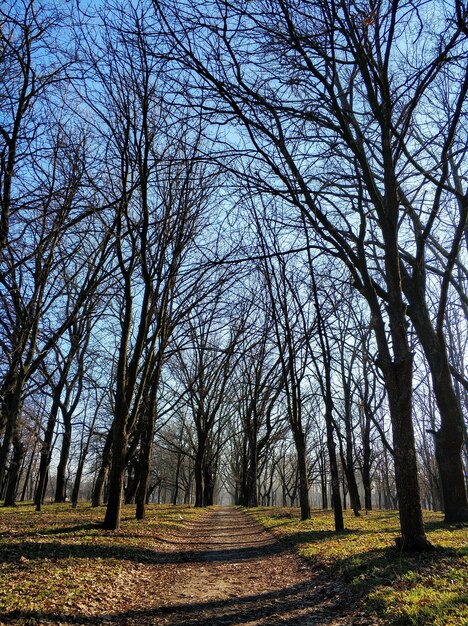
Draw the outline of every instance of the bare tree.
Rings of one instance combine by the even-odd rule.
[[[305,303],[300,283],[285,258],[279,254],[274,257],[267,254],[267,240],[261,224],[257,219],[257,231],[261,250],[264,256],[263,271],[265,286],[270,298],[274,332],[281,369],[283,391],[285,399],[288,419],[294,441],[297,457],[297,469],[299,484],[299,496],[302,520],[308,519],[310,515],[306,430],[303,415],[303,386],[310,358],[310,346],[309,339],[314,329],[315,319],[308,316],[309,310]],[[271,232],[273,250],[279,249],[276,233]]]
[[[181,343],[175,353],[172,374],[181,383],[183,397],[189,408],[195,431],[194,449],[195,506],[200,507],[209,505],[213,503],[214,480],[224,437],[225,422],[230,418],[234,405],[232,395],[229,391],[235,367],[240,358],[239,343],[244,331],[245,319],[243,314],[236,315],[235,310],[226,311],[227,304],[222,297],[225,287],[224,280],[214,288],[210,301],[206,301],[194,308],[184,327]]]
[[[174,49],[173,61],[203,82],[208,110],[215,118],[234,119],[245,128],[254,151],[248,172],[259,189],[280,196],[299,210],[308,224],[347,266],[355,288],[364,296],[369,307],[379,351],[378,363],[384,377],[393,427],[396,480],[399,497],[403,547],[422,550],[427,546],[422,521],[412,420],[412,358],[407,331],[407,312],[411,317],[432,366],[433,375],[446,391],[445,400],[439,397],[441,428],[438,440],[440,472],[445,475],[446,520],[466,519],[467,509],[460,459],[461,417],[456,401],[447,406],[452,386],[447,370],[442,328],[445,295],[466,220],[466,197],[455,176],[464,149],[457,154],[455,169],[450,160],[452,142],[460,126],[468,83],[465,60],[466,10],[462,2],[437,4],[441,27],[435,36],[425,3],[402,3],[392,0],[365,9],[357,2],[309,0],[262,0],[237,7],[227,2],[215,3],[203,15],[190,0],[174,3],[154,2]],[[460,208],[445,263],[439,301],[438,330],[427,326],[424,286],[426,242],[444,215],[445,199]],[[420,127],[427,103],[435,100],[436,87],[450,71],[458,78],[441,123]],[[399,45],[408,30],[415,34],[412,46]],[[423,198],[428,188],[434,203],[429,207]],[[415,256],[409,251],[415,243]]]
[[[89,66],[94,78],[95,91],[86,94],[86,105],[92,109],[99,121],[97,129],[106,145],[102,160],[104,174],[95,184],[108,209],[106,215],[112,234],[112,242],[116,265],[115,274],[119,287],[118,304],[119,328],[116,335],[116,362],[114,374],[114,416],[111,445],[112,453],[109,474],[109,494],[104,526],[109,529],[119,528],[124,475],[129,458],[129,440],[137,424],[146,414],[149,431],[144,440],[150,447],[153,417],[152,408],[144,409],[143,398],[154,398],[154,389],[145,396],[147,388],[157,381],[168,334],[167,322],[177,277],[189,246],[197,232],[207,192],[209,174],[205,178],[196,161],[197,134],[179,123],[171,129],[169,114],[164,107],[160,64],[152,53],[157,43],[153,35],[152,22],[143,2],[130,7],[113,5],[105,6],[99,36],[88,33],[85,43]],[[146,493],[146,479],[141,489]]]
[[[86,302],[96,290],[107,253],[106,234],[100,242],[90,236],[85,247],[71,231],[78,225],[81,236],[89,227],[89,213],[83,209],[82,180],[85,167],[80,146],[70,145],[60,130],[51,148],[50,176],[42,171],[42,194],[16,212],[14,223],[10,223],[10,237],[3,251],[0,279],[3,289],[0,296],[2,311],[2,346],[4,357],[4,370],[1,384],[3,441],[0,451],[0,477],[5,473],[12,445],[14,450],[9,473],[11,479],[6,504],[14,502],[17,479],[17,456],[21,457],[19,419],[24,390],[28,382],[67,331],[79,318]],[[72,307],[62,306],[65,295],[66,278],[62,272],[63,264],[68,264],[67,278],[73,281],[80,277]]]
[[[235,375],[235,387],[234,392],[238,408],[236,412],[240,420],[239,425],[238,446],[233,462],[239,465],[237,473],[237,493],[234,501],[240,505],[250,507],[258,506],[259,498],[259,477],[268,455],[272,436],[277,428],[273,414],[278,397],[283,390],[283,376],[275,346],[270,337],[273,331],[268,302],[263,304],[264,311],[261,310],[261,299],[257,293],[254,311],[256,320],[262,320],[258,329],[252,324],[246,331],[243,345],[239,346],[243,353]]]
[[[21,174],[25,174],[32,165],[46,146],[41,146],[38,140],[48,124],[47,120],[51,97],[59,84],[68,78],[67,72],[73,65],[60,50],[57,40],[59,31],[66,26],[67,16],[50,5],[39,4],[31,0],[6,0],[0,9],[1,24],[0,35],[0,79],[3,91],[0,107],[0,134],[2,141],[0,145],[0,254],[10,239],[10,220],[26,199],[24,195],[33,190],[27,186],[33,181],[21,181]]]
[[[312,259],[309,254],[309,264],[311,280],[311,292],[317,319],[317,341],[319,349],[317,351],[321,358],[320,359],[311,351],[313,361],[324,405],[324,416],[326,428],[326,437],[331,479],[331,487],[335,526],[336,531],[344,530],[342,503],[340,495],[338,465],[336,456],[335,431],[339,432],[334,415],[335,411],[334,395],[332,391],[332,350],[328,323],[325,319],[331,314],[325,307],[325,299],[320,297]]]

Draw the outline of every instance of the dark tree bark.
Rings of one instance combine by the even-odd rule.
[[[34,443],[32,449],[29,450],[30,454],[28,465],[22,491],[20,498],[20,501],[23,502],[27,499],[28,487],[31,489],[30,485],[31,481],[32,470],[35,462],[36,452],[38,441],[38,428],[34,433]]]
[[[249,451],[245,482],[244,506],[249,507],[258,507],[258,444],[256,435],[252,433],[249,439]]]
[[[144,519],[147,499],[147,494],[149,485],[153,445],[154,433],[154,426],[156,417],[155,398],[156,389],[151,388],[151,400],[145,408],[145,413],[143,423],[143,428],[140,446],[139,465],[139,469],[140,475],[135,499],[136,503],[136,519],[140,520]]]
[[[34,501],[36,507],[36,511],[40,511],[45,493],[46,478],[48,474],[51,456],[52,454],[52,445],[59,407],[59,397],[54,397],[42,444],[38,475],[38,479]],[[57,392],[61,394],[61,390]]]
[[[215,474],[210,465],[205,465],[203,472],[203,500],[204,506],[212,506],[214,503]]]
[[[68,462],[71,444],[72,431],[71,416],[69,412],[65,409],[62,413],[64,420],[64,429],[60,454],[59,463],[57,469],[57,474],[55,495],[54,502],[66,502],[66,470]]]
[[[128,415],[128,409],[122,397],[117,396],[112,433],[112,460],[110,466],[108,478],[108,498],[106,512],[103,524],[104,529],[111,530],[115,530],[120,527],[121,511],[124,482],[124,475],[127,465],[127,457],[128,435],[127,429]]]
[[[76,473],[73,485],[71,497],[71,503],[73,508],[77,508],[78,502],[81,482],[86,460],[91,444],[92,439],[95,433],[95,428],[100,406],[104,397],[103,395],[100,401],[98,401],[86,439],[84,430],[82,434],[81,450]]]
[[[319,461],[320,479],[321,489],[322,509],[324,510],[328,509],[328,474],[326,465],[325,454],[321,448],[319,456]]]
[[[172,503],[174,506],[177,505],[179,496],[180,486],[180,475],[182,460],[182,455],[180,452],[177,457],[176,469],[174,479],[174,489],[172,499]]]
[[[5,495],[4,506],[7,507],[15,506],[17,490],[21,465],[24,454],[24,446],[22,441],[18,432],[16,432],[13,437],[13,454],[10,463]]]
[[[364,427],[362,435],[363,452],[362,457],[362,477],[364,492],[364,502],[366,511],[372,510],[372,498],[371,475],[371,449],[370,440],[371,420],[368,411],[364,410]]]
[[[22,396],[24,381],[19,375],[13,373],[16,368],[14,363],[4,380],[3,387],[3,396],[1,404],[2,412],[2,421],[5,429],[3,441],[0,450],[0,485],[4,479],[11,447],[14,438],[19,436],[18,432],[19,426],[18,421],[22,403]]]
[[[294,432],[294,437],[297,456],[299,484],[299,498],[301,514],[301,520],[306,520],[310,518],[309,488],[307,462],[305,434],[299,431],[300,432]]]
[[[205,495],[204,474],[204,458],[206,454],[203,435],[200,435],[197,442],[197,448],[195,453],[194,466],[195,494],[195,499],[194,506],[198,508],[205,506],[204,493]]]
[[[468,521],[468,502],[461,454],[464,443],[464,426],[463,413],[457,396],[455,392],[447,354],[447,348],[445,339],[442,333],[437,334],[432,325],[427,308],[424,302],[416,296],[414,286],[408,284],[406,292],[410,303],[409,313],[423,347],[431,372],[433,388],[441,418],[441,424],[438,430],[431,431],[434,437],[435,450],[442,490],[444,506],[444,522],[451,523]]]
[[[353,439],[352,390],[352,370],[356,355],[355,349],[348,364],[346,364],[345,357],[345,336],[349,330],[346,320],[345,325],[341,330],[340,345],[340,360],[341,378],[343,390],[343,400],[344,406],[343,417],[345,428],[345,451],[342,450],[342,440],[340,437],[340,453],[342,460],[342,464],[348,488],[350,500],[350,505],[353,510],[355,516],[360,516],[361,502],[355,472],[355,464]],[[345,309],[344,314],[348,312]]]
[[[112,452],[113,432],[113,425],[107,434],[103,450],[101,463],[95,482],[92,494],[92,506],[95,507],[103,505],[104,490],[108,480],[109,470]]]

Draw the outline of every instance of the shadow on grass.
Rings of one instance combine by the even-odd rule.
[[[405,553],[398,549],[389,538],[389,546],[377,548],[363,548],[347,556],[331,556],[332,563],[318,559],[304,557],[314,573],[331,582],[335,581],[346,586],[358,598],[365,598],[380,586],[393,586],[407,574],[412,573],[430,577],[444,570],[449,561],[453,567],[463,567],[462,558],[468,549],[434,546],[432,550],[420,553]],[[293,550],[297,550],[299,546],[318,544],[330,540],[359,541],[366,535],[376,533],[371,529],[346,529],[340,533],[330,530],[313,530],[301,529],[296,532],[280,536],[277,541]],[[442,521],[429,521],[425,525],[427,531],[448,530],[457,531],[461,525],[454,525],[452,529]],[[380,534],[395,535],[395,528],[379,529]],[[327,561],[327,554],[323,558]],[[344,544],[343,551],[347,550]]]
[[[284,588],[275,591],[219,600],[199,602],[184,602],[182,594],[178,595],[181,602],[147,609],[103,613],[94,616],[36,611],[16,611],[0,613],[0,622],[14,624],[61,623],[94,626],[104,623],[125,624],[129,626],[156,624],[194,626],[231,626],[259,621],[265,625],[276,626],[280,623],[287,626],[324,625],[337,622],[341,617],[349,618],[360,597],[368,594],[375,586],[384,584],[389,585],[406,572],[437,561],[453,551],[442,550],[413,557],[402,557],[393,547],[360,553],[359,558],[351,557],[342,559],[331,568],[323,569],[323,576],[313,576],[305,582],[288,586],[286,582]],[[164,559],[175,557],[182,559],[196,559],[218,561],[236,560],[252,556],[252,550],[212,550],[208,553],[180,553],[176,555],[163,555]],[[94,556],[118,558],[118,551],[98,548],[98,554],[81,549],[80,556]],[[127,551],[125,558],[140,559],[146,551]],[[268,548],[268,555],[273,550],[282,552],[281,541]],[[161,556],[148,550],[152,563],[157,563]],[[365,581],[361,580],[359,586],[349,584],[352,580],[356,582],[364,574]],[[377,619],[367,624],[380,622]]]
[[[393,547],[360,551],[351,556],[336,559],[331,567],[317,562],[309,581],[288,587],[286,581],[283,589],[274,592],[203,602],[185,602],[181,596],[172,605],[145,610],[105,613],[92,617],[76,614],[31,611],[0,613],[0,623],[32,624],[41,623],[77,623],[92,626],[106,622],[121,624],[183,624],[187,626],[247,624],[260,619],[262,624],[294,626],[327,624],[343,615],[349,616],[353,606],[376,587],[382,585],[391,585],[407,572],[433,566],[446,557],[457,555],[457,550],[437,549],[433,552],[416,555],[402,554]],[[184,540],[196,539],[187,550],[179,543],[179,551],[163,551],[117,544],[107,545],[98,542],[76,543],[23,541],[5,546],[0,553],[0,560],[14,565],[23,557],[29,560],[89,559],[118,560],[151,564],[216,563],[235,563],[289,552],[300,544],[317,543],[341,536],[367,534],[366,530],[351,530],[338,534],[331,530],[301,530],[288,536],[274,539],[259,527],[258,532],[249,533],[255,538],[248,547],[240,545],[232,548],[220,549],[211,543],[185,532]],[[49,535],[98,529],[98,524],[85,524],[64,528],[43,529],[40,534]],[[442,522],[431,522],[432,529],[447,528]],[[107,540],[105,532],[92,539]],[[221,524],[218,531],[226,531],[230,526]],[[122,533],[117,539],[124,540],[129,536]],[[241,528],[238,524],[233,530],[234,535]]]
[[[457,551],[445,548],[436,548],[432,551],[415,554],[402,553],[394,547],[389,547],[359,552],[353,555],[337,560],[332,567],[328,568],[329,572],[339,576],[342,580],[361,586],[363,590],[370,592],[376,585],[391,585],[402,576],[411,571],[415,572],[437,564],[447,558],[457,556]]]
[[[437,530],[446,531],[456,531],[462,529],[468,529],[468,522],[451,524],[447,523],[442,520],[433,520],[429,521],[425,521],[424,525],[426,532],[437,531]]]
[[[318,587],[310,582],[285,587],[281,590],[220,600],[174,604],[146,610],[125,611],[120,613],[106,613],[91,617],[66,615],[58,613],[53,614],[39,611],[0,613],[0,619],[5,623],[22,623],[31,624],[43,622],[48,623],[77,623],[90,626],[111,622],[130,625],[161,624],[193,626],[249,624],[261,620],[262,624],[297,626],[308,624],[325,625],[332,619],[348,612],[349,604],[345,598],[324,587]]]
[[[60,527],[60,526],[43,529],[38,529],[36,532],[41,535],[57,535],[75,533],[79,533],[85,531],[98,531],[102,530],[102,523],[84,523],[82,524],[77,524],[73,526]]]
[[[327,539],[351,536],[356,536],[373,535],[377,533],[383,535],[390,535],[389,544],[393,544],[393,538],[399,535],[401,531],[396,522],[395,526],[376,528],[346,528],[342,531],[337,531],[329,529],[299,529],[278,534],[279,540],[288,542],[294,546],[305,543],[316,543]],[[468,528],[468,523],[462,524],[446,524],[443,520],[437,521],[425,521],[424,526],[427,533],[436,531],[451,532],[455,532],[463,528]],[[275,531],[275,529],[284,528],[293,523],[297,525],[298,519],[288,519],[268,526],[268,530]],[[380,519],[388,518],[393,520],[393,516],[381,516]]]
[[[41,526],[35,527],[29,527],[28,529],[21,532],[11,531],[6,531],[0,532],[0,537],[12,537],[16,538],[21,537],[31,537],[55,535],[77,534],[86,531],[102,531],[102,524],[98,523],[83,523],[70,526],[50,526],[45,528]]]
[[[237,547],[230,549],[206,549],[206,542],[192,543],[194,549],[173,551],[161,551],[125,545],[106,545],[94,543],[34,542],[23,541],[11,543],[1,548],[0,555],[0,563],[10,563],[18,561],[22,558],[29,560],[47,559],[52,560],[72,558],[77,559],[97,559],[124,560],[133,562],[153,564],[225,562],[234,562],[260,558],[284,552],[288,547],[279,542],[271,542],[259,541],[254,545],[247,547]]]
[[[301,530],[294,533],[279,536],[277,540],[279,542],[287,545],[291,548],[295,548],[302,544],[308,543],[312,544],[319,543],[324,541],[342,536],[344,537],[351,534],[361,534],[361,531],[349,531],[345,530],[337,533],[336,531],[328,530]]]

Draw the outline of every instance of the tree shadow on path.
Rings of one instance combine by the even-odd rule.
[[[0,615],[0,619],[5,623],[14,623],[81,624],[85,626],[95,626],[105,624],[134,625],[154,625],[214,626],[257,623],[262,624],[286,624],[290,626],[327,624],[330,620],[348,612],[348,605],[345,599],[331,590],[315,586],[308,581],[272,592],[211,601],[168,605],[149,610],[131,611],[116,614],[108,613],[90,617],[79,616],[72,618],[68,615],[37,612],[18,612],[8,615]]]
[[[10,563],[24,557],[28,560],[45,559],[58,562],[63,558],[117,560],[154,565],[154,585],[157,590],[159,573],[167,566],[179,575],[169,597],[155,595],[154,604],[140,609],[137,601],[126,609],[104,610],[98,615],[88,616],[81,614],[73,616],[69,607],[62,612],[56,609],[48,611],[35,610],[0,613],[0,624],[79,624],[86,626],[113,624],[125,625],[214,626],[244,624],[302,626],[348,624],[356,598],[352,596],[346,586],[328,579],[325,573],[312,572],[291,556],[291,542],[279,540],[240,512],[232,511],[232,518],[226,513],[213,512],[206,519],[206,523],[197,522],[187,525],[180,537],[152,537],[156,541],[167,541],[167,550],[118,544],[112,545],[95,542],[61,543],[53,537],[53,541],[23,541],[13,544],[0,555],[0,562]],[[284,565],[287,569],[276,575],[275,583],[273,570]],[[307,538],[319,541],[323,536],[322,531]],[[216,586],[221,580],[222,588]]]

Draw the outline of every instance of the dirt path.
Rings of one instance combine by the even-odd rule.
[[[350,614],[350,597],[345,597],[335,585],[314,576],[304,563],[243,512],[230,508],[211,510],[196,521],[188,524],[183,533],[171,538],[163,538],[165,555],[164,563],[145,567],[143,571],[137,572],[127,591],[130,597],[140,593],[140,602],[132,605],[126,613],[102,616],[100,623],[136,625],[182,625],[186,626],[233,625],[273,625],[304,626],[311,625],[334,626],[366,623]]]

